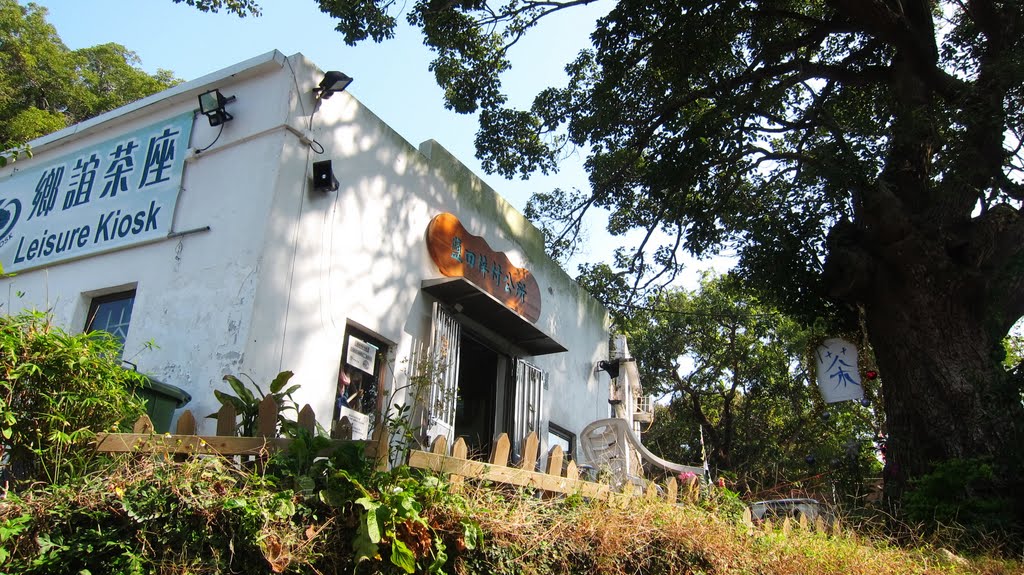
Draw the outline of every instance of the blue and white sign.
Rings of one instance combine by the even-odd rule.
[[[817,370],[817,381],[819,389],[826,403],[832,403],[850,400],[859,400],[864,396],[858,366],[858,351],[855,345],[841,339],[833,338],[825,340],[816,350]]]
[[[181,181],[194,115],[189,112],[64,156],[44,165],[16,172],[0,182],[0,262],[7,273],[38,267],[166,237],[170,230]]]

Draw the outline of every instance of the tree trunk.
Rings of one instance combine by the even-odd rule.
[[[908,481],[929,472],[935,464],[954,459],[989,458],[1003,469],[1011,468],[1021,455],[1024,438],[1021,433],[1024,414],[1020,394],[1000,363],[1001,337],[990,318],[990,293],[977,275],[952,262],[939,242],[924,242],[918,234],[891,245],[877,257],[868,292],[861,295],[867,318],[867,328],[881,373],[889,440],[887,448],[886,491],[899,499]],[[1024,493],[1006,483],[997,486],[997,490],[1023,501]]]

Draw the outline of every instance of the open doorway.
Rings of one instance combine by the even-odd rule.
[[[514,454],[520,450],[515,438],[540,429],[542,391],[538,386],[543,380],[543,373],[523,360],[495,350],[500,344],[466,328],[441,305],[434,302],[430,350],[431,358],[437,358],[437,371],[431,374],[429,397],[421,405],[420,415],[424,431],[423,439],[429,443],[439,436],[444,436],[450,444],[462,436],[470,452],[485,456],[490,453],[494,439],[498,433],[509,433]]]
[[[455,425],[455,436],[464,438],[470,453],[489,454],[496,426],[499,367],[499,354],[485,346],[474,338],[463,334],[460,344],[459,370],[456,400]]]

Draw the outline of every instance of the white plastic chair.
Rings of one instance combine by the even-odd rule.
[[[628,482],[644,488],[645,483],[642,476],[641,461],[676,475],[687,472],[703,477],[705,472],[702,467],[682,465],[670,462],[653,454],[644,446],[624,419],[610,418],[595,421],[587,425],[580,434],[580,443],[586,463],[598,470],[609,474],[614,487],[620,488]]]

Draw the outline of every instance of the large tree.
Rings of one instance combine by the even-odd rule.
[[[0,154],[0,166],[17,156],[27,141],[84,120],[162,90],[178,82],[169,71],[162,70],[152,76],[140,69],[138,57],[123,46],[113,43],[75,50],[69,49],[61,40],[55,28],[46,21],[46,9],[35,4],[21,5],[16,0],[0,0],[0,130],[0,150],[14,149]]]
[[[438,54],[432,67],[452,109],[480,113],[479,154],[487,168],[508,176],[555,169],[566,144],[587,150],[591,189],[560,214],[572,224],[587,207],[608,208],[612,233],[648,229],[648,240],[618,264],[639,283],[664,268],[676,272],[681,249],[703,256],[729,246],[739,253],[739,272],[750,281],[770,289],[785,309],[843,320],[859,305],[884,378],[893,486],[926,472],[935,461],[982,456],[1019,461],[1024,416],[1019,387],[1001,366],[1001,340],[1024,311],[1024,231],[1021,146],[1024,10],[1017,1],[835,0],[617,0],[592,34],[593,45],[567,66],[568,85],[543,91],[528,111],[506,108],[499,75],[510,66],[507,50],[547,14],[585,4],[588,0],[422,0],[411,6],[386,0],[319,0],[323,10],[337,17],[346,42],[391,37],[401,9]]]

